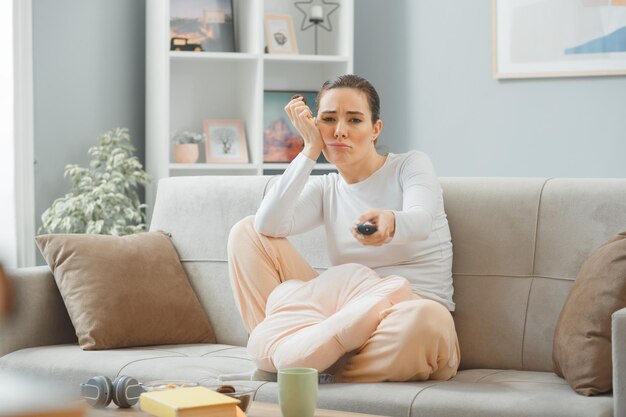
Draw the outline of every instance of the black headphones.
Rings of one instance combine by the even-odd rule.
[[[96,408],[103,408],[108,406],[112,400],[118,406],[122,408],[129,408],[137,403],[141,394],[144,390],[139,382],[134,378],[126,376],[119,376],[112,382],[107,376],[96,376],[91,378],[85,383],[80,384],[81,388],[81,396],[86,400],[88,404]]]

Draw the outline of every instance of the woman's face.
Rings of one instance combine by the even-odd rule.
[[[354,163],[376,154],[373,140],[378,137],[383,123],[379,120],[373,124],[371,118],[372,117],[366,94],[360,90],[349,88],[336,88],[327,91],[321,96],[316,122],[325,145],[324,154],[328,161],[336,165]]]

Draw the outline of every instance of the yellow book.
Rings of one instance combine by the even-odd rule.
[[[154,391],[142,393],[140,397],[140,407],[143,411],[158,417],[237,417],[237,406],[240,401],[225,395],[215,392],[203,387],[185,387],[159,391]]]

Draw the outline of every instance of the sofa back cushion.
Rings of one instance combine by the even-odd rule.
[[[455,317],[462,355],[462,368],[491,368],[552,371],[552,342],[558,316],[582,264],[592,251],[611,236],[621,231],[626,223],[626,200],[618,197],[626,194],[626,180],[600,179],[452,178],[441,178],[445,206],[451,229],[454,258],[453,269],[456,309]]]
[[[218,343],[245,346],[248,338],[235,304],[228,276],[227,255],[227,242],[230,229],[237,222],[248,215],[256,213],[272,177],[268,176],[207,176],[203,177],[171,177],[160,180],[154,209],[149,230],[162,230],[171,234],[172,241],[180,256],[183,267],[209,319]],[[325,242],[325,236],[321,227],[303,236],[298,236],[293,239],[294,243],[313,265],[325,267],[328,263],[324,248],[319,242]]]
[[[468,178],[441,178],[445,206],[452,235],[454,257],[453,270],[456,308],[455,319],[462,352],[462,368],[504,368],[552,371],[552,343],[556,321],[580,266],[592,251],[611,236],[621,231],[626,223],[626,200],[617,196],[626,195],[626,180],[614,179]],[[229,290],[226,247],[228,233],[233,224],[256,211],[265,193],[277,177],[259,176],[169,177],[160,181],[151,229],[170,232],[183,264],[214,329],[218,342],[245,346],[247,337]],[[289,238],[310,263],[321,272],[328,265],[323,228]]]

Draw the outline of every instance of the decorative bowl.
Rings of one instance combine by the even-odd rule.
[[[154,380],[142,384],[143,389],[146,391],[158,391],[186,387],[194,387],[200,385],[196,382],[184,380]]]
[[[256,390],[257,389],[252,387],[243,385],[225,383],[220,385],[218,384],[204,386],[207,388],[239,400],[240,402],[239,406],[245,413],[249,406]]]

